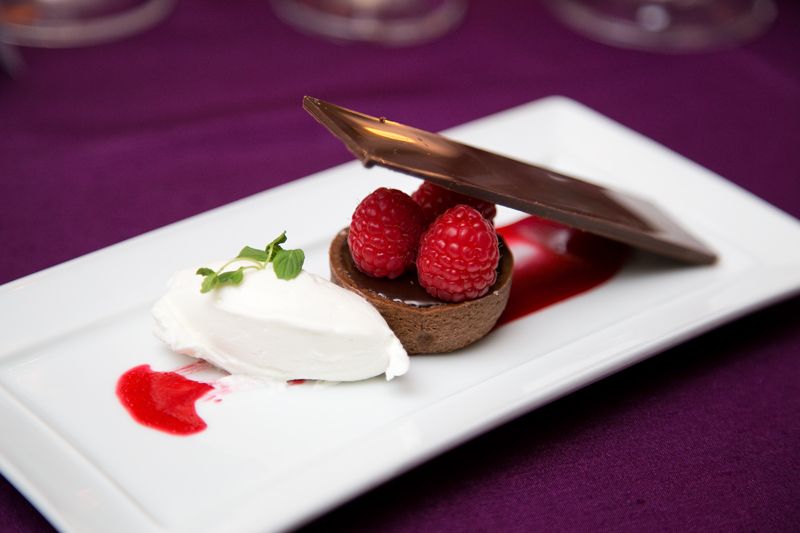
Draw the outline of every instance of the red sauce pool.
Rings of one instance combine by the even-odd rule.
[[[514,257],[512,287],[507,308],[498,322],[499,326],[586,291],[606,281],[615,275],[623,265],[628,254],[628,247],[549,221],[531,216],[510,225],[498,228],[498,233],[503,236]],[[204,430],[207,424],[197,414],[195,402],[215,388],[209,384],[190,380],[182,375],[203,367],[204,363],[196,363],[172,372],[154,372],[149,365],[140,365],[129,370],[120,377],[117,384],[117,397],[134,419],[143,425],[175,435],[189,435]],[[290,380],[289,385],[301,385],[305,380]]]
[[[146,426],[176,435],[187,435],[199,432],[206,428],[206,423],[197,413],[195,406],[196,401],[214,388],[209,384],[190,380],[176,372],[154,372],[149,365],[140,365],[125,372],[118,380],[116,392],[120,401],[135,420]]]
[[[504,324],[548,306],[594,288],[613,277],[623,265],[630,250],[624,245],[537,217],[529,216],[513,224],[498,228],[498,233],[504,238],[514,257],[514,265],[511,290],[507,306],[497,325]]]

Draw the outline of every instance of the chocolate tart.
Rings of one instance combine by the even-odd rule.
[[[329,255],[332,282],[362,295],[377,309],[400,340],[409,354],[450,352],[468,345],[483,337],[493,328],[506,306],[510,291],[514,258],[500,238],[500,260],[497,280],[486,295],[478,299],[457,303],[446,303],[431,296],[418,284],[415,272],[411,272],[393,280],[373,278],[361,273],[356,267],[351,256],[347,242],[348,229],[344,229],[336,235],[330,246]]]

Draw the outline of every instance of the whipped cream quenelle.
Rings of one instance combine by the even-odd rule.
[[[201,280],[191,269],[177,272],[169,282],[167,292],[154,306],[152,312],[156,322],[155,334],[176,352],[204,359],[230,373],[262,378],[349,381],[365,379],[385,373],[387,380],[408,372],[409,358],[401,343],[375,308],[359,295],[338,286],[319,276],[303,271],[296,278],[289,280],[278,279],[270,263],[262,270],[248,271],[240,285],[223,286],[204,294],[200,292]]]

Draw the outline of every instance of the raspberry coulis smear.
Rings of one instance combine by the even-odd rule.
[[[206,428],[206,422],[197,414],[195,402],[214,389],[210,384],[190,380],[177,372],[160,372],[152,370],[150,366],[145,364],[133,368],[124,373],[117,382],[116,394],[122,404],[136,421],[148,427],[176,435],[190,435],[201,431]]]
[[[630,250],[624,245],[594,235],[534,216],[529,216],[513,224],[498,228],[498,233],[504,238],[514,257],[511,291],[506,309],[498,321],[498,326],[510,322],[548,306],[594,288],[613,277],[622,267]]]

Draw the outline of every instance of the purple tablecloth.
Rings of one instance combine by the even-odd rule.
[[[301,35],[277,22],[266,1],[196,0],[182,3],[168,21],[149,33],[107,46],[67,50],[22,50],[28,69],[16,82],[0,79],[0,283],[14,279],[208,209],[351,159],[347,152],[300,109],[301,95],[310,94],[436,131],[554,93],[572,97],[717,172],[796,217],[800,211],[800,3],[781,1],[778,21],[762,39],[740,49],[700,55],[659,55],[609,48],[573,35],[531,0],[496,2],[475,0],[461,29],[432,44],[404,49],[337,45]],[[659,530],[800,531],[800,300],[795,298],[708,334],[508,424],[398,478],[312,523],[309,531],[346,527],[355,531],[524,530]],[[50,526],[9,484],[0,478],[0,531],[44,531]]]

